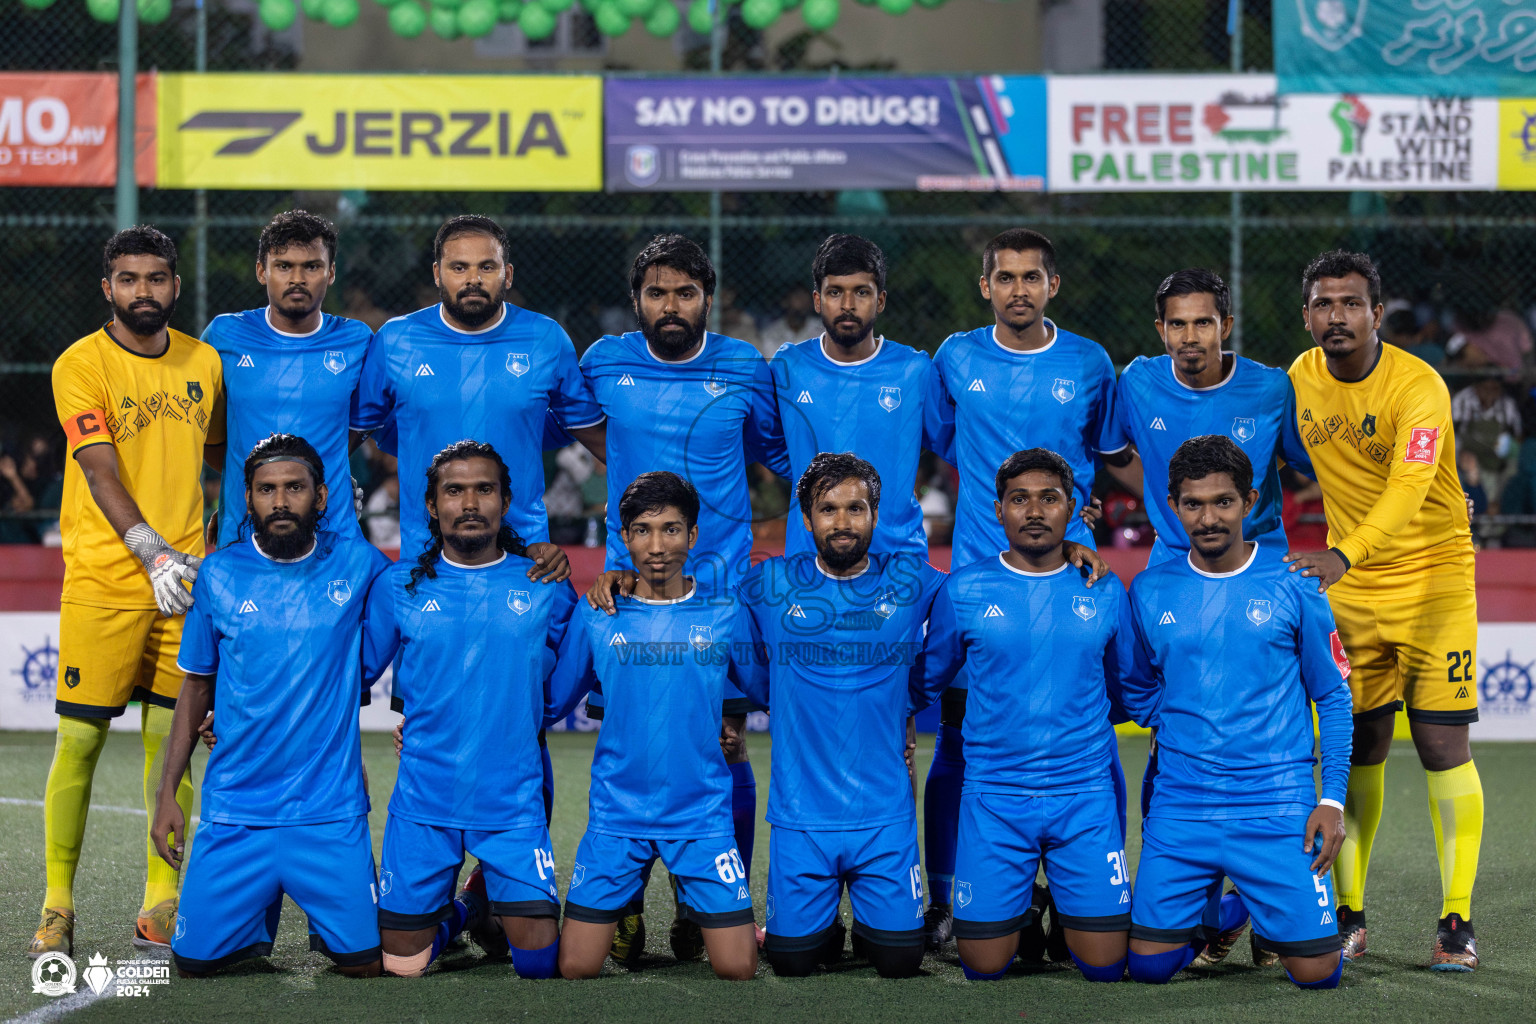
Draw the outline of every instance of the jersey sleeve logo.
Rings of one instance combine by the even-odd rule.
[[[879,392],[878,403],[881,408],[888,412],[894,412],[901,404],[901,389],[897,387],[882,387]]]
[[[527,353],[509,353],[506,360],[506,369],[516,377],[520,377],[528,372],[531,368],[531,359]]]
[[[1072,611],[1078,617],[1085,622],[1095,617],[1096,611],[1093,598],[1086,596],[1073,596],[1071,603]]]
[[[1051,390],[1052,395],[1060,404],[1065,404],[1075,399],[1076,387],[1076,382],[1068,379],[1056,378],[1053,383]]]
[[[706,650],[712,645],[712,626],[691,625],[689,635],[689,643],[696,649],[701,651]]]
[[[1332,656],[1342,678],[1347,679],[1353,670],[1349,661],[1337,629],[1330,633],[1330,641]]]
[[[338,375],[345,370],[347,363],[345,353],[337,350],[326,350],[323,356],[323,367],[334,375]]]
[[[1404,463],[1419,463],[1431,465],[1435,464],[1439,437],[1439,428],[1413,428],[1404,456]]]
[[[329,581],[327,591],[327,597],[339,607],[345,605],[353,594],[347,579]]]
[[[507,601],[508,607],[518,615],[524,615],[532,606],[531,593],[525,590],[509,590]]]
[[[1246,616],[1254,625],[1261,625],[1270,619],[1272,614],[1271,604],[1268,600],[1256,599],[1251,599],[1248,604]]]
[[[1236,417],[1233,422],[1231,433],[1240,443],[1246,443],[1255,437],[1257,432],[1255,418]]]

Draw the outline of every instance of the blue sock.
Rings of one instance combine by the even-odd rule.
[[[558,973],[558,953],[559,943],[558,939],[553,943],[538,950],[525,950],[514,946],[510,949],[514,971],[520,978],[532,980],[555,978]]]
[[[1120,830],[1121,847],[1125,846],[1127,827],[1127,805],[1128,799],[1126,779],[1118,753],[1118,743],[1111,746],[1110,771]]]
[[[1085,964],[1069,949],[1072,959],[1086,980],[1094,982],[1120,982],[1125,974],[1127,963],[1127,958],[1123,958],[1115,964],[1104,966],[1097,966]]]
[[[1157,954],[1141,955],[1133,951],[1128,953],[1128,970],[1130,978],[1134,981],[1155,984],[1166,984],[1172,977],[1187,966],[1199,954],[1200,948],[1196,944],[1182,948]]]
[[[755,835],[757,800],[757,790],[753,770],[749,760],[729,765],[733,781],[732,798],[732,814],[736,846],[749,879],[750,875]]]
[[[1286,974],[1298,988],[1307,989],[1330,989],[1337,988],[1340,982],[1343,968],[1343,960],[1342,955],[1332,974],[1328,977],[1315,982],[1298,982],[1287,969]]]
[[[545,814],[546,826],[551,822],[554,800],[554,783],[552,762],[547,744],[540,743],[540,751],[543,775],[542,784],[542,794]]]
[[[431,949],[429,963],[435,960],[442,951],[464,928],[471,918],[471,907],[456,898],[451,904],[451,912],[449,918],[440,923],[434,933]]]
[[[951,902],[951,892],[956,856],[959,802],[964,775],[964,761],[962,735],[959,728],[940,724],[936,733],[934,758],[927,777],[924,795],[924,850],[926,859],[930,901],[936,904]]]
[[[1222,933],[1234,932],[1249,920],[1249,914],[1238,892],[1232,892],[1222,896],[1220,903],[1218,931]]]
[[[985,974],[974,970],[961,960],[962,969],[966,979],[974,981],[994,981],[1002,978],[1012,963],[1011,957],[1009,963],[994,973]]]

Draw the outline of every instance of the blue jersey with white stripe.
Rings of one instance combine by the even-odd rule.
[[[790,481],[795,485],[817,453],[850,451],[874,465],[882,481],[882,498],[871,550],[888,553],[905,552],[926,558],[927,544],[922,515],[914,490],[919,459],[924,447],[945,456],[953,439],[952,408],[944,397],[939,376],[928,354],[881,337],[875,354],[855,363],[839,363],[827,356],[824,336],[781,347],[770,362],[788,456]],[[796,497],[792,497],[785,554],[814,552],[814,542],[801,521]]]
[[[374,581],[390,564],[387,558],[364,540],[321,531],[309,554],[283,563],[263,555],[252,538],[218,549],[204,561],[194,588],[194,605],[187,615],[177,663],[183,671],[214,677],[218,737],[203,776],[201,815],[204,821],[256,826],[308,824],[340,820],[368,813],[362,770],[358,707],[366,679],[361,657],[363,612]]]
[[[1352,726],[1350,693],[1345,681],[1349,668],[1326,598],[1317,592],[1316,581],[1291,573],[1275,552],[1255,544],[1243,568],[1216,575],[1195,568],[1187,556],[1146,570],[1132,583],[1131,598],[1142,652],[1156,678],[1156,701],[1136,720],[1156,729],[1159,767],[1150,815],[1186,819],[1226,819],[1309,814],[1318,802],[1314,779],[1314,736],[1310,706],[1317,706],[1322,752],[1322,796],[1343,803],[1348,775]]]
[[[385,665],[398,654],[392,694],[402,702],[407,719],[397,781],[389,803],[389,815],[436,827],[494,831],[545,825],[541,792],[543,774],[537,734],[562,712],[548,682],[577,597],[569,583],[541,584],[528,580],[529,558],[504,553],[498,562],[470,568],[441,557],[435,565],[436,578],[421,578],[411,593],[406,590],[415,561],[398,562],[374,585],[365,622],[365,661]]]
[[[506,303],[504,315],[494,324],[470,333],[448,325],[438,304],[389,321],[380,329],[369,348],[352,425],[359,430],[376,430],[393,419],[399,465],[402,558],[414,559],[430,542],[425,501],[425,475],[433,456],[450,444],[466,439],[492,444],[507,464],[511,481],[511,503],[504,520],[528,543],[548,541],[542,456],[545,413],[551,409],[567,429],[589,425],[603,420],[580,373],[574,348],[563,329],[549,317]]]
[[[1181,443],[1193,437],[1211,434],[1225,435],[1241,446],[1252,462],[1259,499],[1244,521],[1244,537],[1284,552],[1287,544],[1281,519],[1282,503],[1276,458],[1282,457],[1297,470],[1312,476],[1311,466],[1297,432],[1294,391],[1286,371],[1233,355],[1233,368],[1221,383],[1203,390],[1190,387],[1177,378],[1171,356],[1137,357],[1120,376],[1105,442],[1109,451],[1133,442],[1143,464],[1144,507],[1157,532],[1157,544],[1148,564],[1186,556],[1190,539],[1167,502],[1169,462]]]
[[[1074,495],[1080,511],[1089,500],[1101,452],[1106,451],[1105,431],[1113,409],[1115,377],[1110,357],[1098,343],[1060,329],[1046,320],[1053,339],[1038,351],[1013,351],[997,342],[993,326],[949,336],[934,358],[949,400],[954,407],[954,459],[960,478],[953,543],[953,565],[960,566],[995,556],[1009,544],[994,514],[995,475],[1005,460],[1016,451],[1040,446],[1060,454],[1074,470]],[[1068,527],[1066,539],[1093,547],[1092,534],[1075,515]]]
[[[224,371],[228,441],[223,469],[218,526],[219,544],[233,545],[246,511],[243,466],[253,447],[272,433],[290,433],[306,439],[316,450],[323,462],[329,505],[325,528],[343,536],[360,537],[362,533],[353,508],[348,441],[352,404],[372,333],[366,323],[323,313],[319,327],[307,335],[288,334],[273,327],[265,307],[216,317],[206,328],[202,339],[219,352]]]
[[[749,698],[770,710],[775,752],[767,813],[769,823],[802,831],[833,831],[874,828],[913,820],[915,813],[904,761],[907,717],[918,709],[910,682],[931,603],[946,576],[917,555],[870,555],[868,565],[857,577],[833,577],[820,567],[815,553],[769,559],[753,569],[739,587],[741,601],[751,614],[754,641],[766,644],[766,664],[745,673],[742,688]]]
[[[1137,663],[1136,637],[1125,587],[1111,574],[1089,588],[1081,571],[1067,563],[1053,572],[1031,573],[1013,568],[997,554],[953,572],[934,602],[920,668],[921,681],[928,700],[936,699],[963,666],[970,681],[963,728],[966,792],[1061,794],[1109,790],[1116,739],[1111,722],[1125,719],[1125,708],[1149,699],[1149,679]]]
[[[752,512],[746,470],[748,461],[762,461],[780,473],[787,472],[769,368],[755,348],[738,339],[707,332],[700,351],[684,362],[666,362],[653,356],[642,332],[600,338],[583,356],[580,366],[603,414],[607,416],[607,569],[632,568],[621,534],[618,499],[638,474],[653,471],[671,471],[690,481],[700,495],[699,539],[684,570],[709,591],[733,585],[750,566]]]

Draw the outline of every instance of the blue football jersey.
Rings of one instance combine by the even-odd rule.
[[[559,655],[553,691],[576,698],[600,685],[606,706],[595,749],[590,782],[588,831],[632,839],[690,839],[733,835],[730,801],[732,778],[719,744],[723,703],[730,683],[739,681],[742,661],[751,662],[750,626],[737,600],[729,593],[708,600],[696,586],[687,597],[665,603],[618,597],[616,615],[610,616],[581,602],[573,617]]]
[[[1244,537],[1284,553],[1287,544],[1281,518],[1281,493],[1276,460],[1278,455],[1299,471],[1312,476],[1311,466],[1297,432],[1294,391],[1286,371],[1234,355],[1234,367],[1222,383],[1206,389],[1192,388],[1177,378],[1171,356],[1138,357],[1120,375],[1104,450],[1117,450],[1133,442],[1143,464],[1144,505],[1158,537],[1149,565],[1186,556],[1190,540],[1167,502],[1169,462],[1181,443],[1193,437],[1212,434],[1225,435],[1241,446],[1253,465],[1258,501],[1244,521]]]
[[[1150,686],[1146,671],[1137,665],[1137,642],[1125,587],[1111,574],[1089,588],[1080,570],[1068,564],[1049,573],[1030,573],[1013,568],[996,554],[954,572],[934,602],[920,668],[920,681],[928,701],[937,698],[963,666],[970,682],[962,732],[965,757],[964,791],[983,793],[1065,794],[1110,790],[1116,739],[1111,721],[1126,719],[1125,708],[1148,701]]]
[[[228,441],[223,468],[217,539],[222,546],[234,544],[246,510],[243,468],[252,448],[271,433],[290,433],[303,438],[315,448],[323,462],[329,503],[325,529],[350,538],[363,535],[353,506],[348,439],[351,408],[372,333],[366,323],[325,313],[317,330],[303,336],[281,332],[271,325],[266,307],[215,317],[201,339],[218,350],[224,370]]]
[[[284,563],[266,557],[250,538],[210,553],[199,573],[179,652],[177,666],[186,672],[214,676],[218,739],[203,775],[200,816],[206,821],[253,826],[309,824],[339,820],[367,813],[369,808],[362,771],[358,707],[366,679],[361,658],[364,607],[373,582],[391,563],[367,541],[321,531],[309,555]]]
[[[916,711],[911,680],[930,606],[946,575],[911,554],[871,555],[867,569],[854,578],[832,577],[819,566],[815,553],[769,559],[752,570],[739,587],[742,604],[751,612],[754,643],[766,644],[767,665],[745,672],[742,687],[747,696],[770,710],[775,752],[766,818],[772,824],[803,831],[835,831],[873,828],[914,820],[915,810],[904,760],[907,717]]]
[[[1156,680],[1156,703],[1136,720],[1157,730],[1158,768],[1150,815],[1197,820],[1309,814],[1318,803],[1314,779],[1314,733],[1310,706],[1316,704],[1321,738],[1323,796],[1343,803],[1348,775],[1352,723],[1347,661],[1326,597],[1317,593],[1315,581],[1293,573],[1278,559],[1257,557],[1263,549],[1256,545],[1244,567],[1228,574],[1210,574],[1195,568],[1187,557],[1147,569],[1134,580],[1131,595],[1140,646]]]
[[[620,531],[619,498],[641,472],[671,471],[690,481],[700,495],[699,539],[684,570],[709,591],[733,585],[750,566],[752,515],[746,469],[748,461],[762,461],[780,474],[787,473],[769,369],[755,348],[737,339],[708,332],[700,352],[685,362],[665,362],[653,356],[643,335],[639,331],[599,339],[584,354],[580,366],[603,414],[607,416],[607,569],[633,568]]]
[[[814,456],[822,452],[853,452],[873,465],[881,477],[882,497],[872,550],[885,553],[907,552],[926,558],[927,543],[922,514],[914,489],[920,456],[924,447],[945,457],[953,440],[953,408],[944,396],[936,369],[927,353],[882,338],[874,355],[856,363],[839,363],[826,356],[824,336],[781,347],[770,363],[788,458],[790,482],[795,486]],[[814,541],[803,525],[796,498],[792,495],[786,537],[786,555],[814,552]]]
[[[546,411],[553,410],[564,426],[573,428],[595,424],[603,418],[582,378],[573,345],[561,327],[551,318],[507,303],[500,322],[469,333],[447,325],[438,304],[388,321],[375,336],[365,363],[352,425],[359,430],[374,430],[394,419],[400,485],[401,557],[413,560],[430,541],[425,500],[425,475],[433,456],[450,444],[466,439],[492,444],[507,464],[511,481],[511,503],[505,519],[526,543],[548,541],[548,523],[543,501],[545,487],[541,449]]]
[[[960,479],[953,543],[953,566],[993,558],[1010,546],[994,513],[996,473],[1007,458],[1017,451],[1040,446],[1061,455],[1073,469],[1075,498],[1080,512],[1089,499],[1102,452],[1113,448],[1105,444],[1105,431],[1113,409],[1115,382],[1113,363],[1100,344],[1058,328],[1047,320],[1053,340],[1040,350],[1020,353],[1006,348],[996,340],[994,326],[951,335],[934,357],[949,401],[954,407],[954,460]],[[1092,547],[1092,534],[1076,515],[1067,530],[1067,539]]]
[[[365,663],[385,665],[398,654],[392,694],[402,702],[407,719],[398,776],[389,805],[389,815],[436,827],[496,831],[544,825],[542,764],[538,744],[539,731],[563,713],[548,683],[577,598],[569,582],[543,586],[529,581],[530,559],[504,554],[499,561],[483,566],[461,566],[444,557],[436,562],[436,578],[421,578],[412,593],[405,589],[415,562],[400,561],[379,578],[370,597],[365,623]]]

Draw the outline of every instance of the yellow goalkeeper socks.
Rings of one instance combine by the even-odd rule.
[[[1443,893],[1441,917],[1454,913],[1466,921],[1471,921],[1470,901],[1478,864],[1484,813],[1484,798],[1479,776],[1474,763],[1470,762],[1442,772],[1427,771],[1429,802],[1441,874]]]
[[[107,719],[60,716],[55,753],[46,784],[44,802],[46,889],[44,906],[73,910],[73,883],[81,852],[91,792],[93,775],[110,723]]]
[[[1344,814],[1346,837],[1334,866],[1334,879],[1338,905],[1357,911],[1364,910],[1364,893],[1372,846],[1381,819],[1384,799],[1385,763],[1373,765],[1356,765],[1351,768],[1347,789]]]
[[[154,818],[157,791],[163,767],[162,751],[170,730],[173,712],[169,709],[145,703],[142,708],[141,735],[144,753],[143,796],[151,825]],[[146,912],[161,902],[177,897],[178,873],[159,856],[152,837],[146,827],[147,861],[147,876],[142,910]],[[176,798],[190,829],[193,792],[189,768],[178,785]]]

